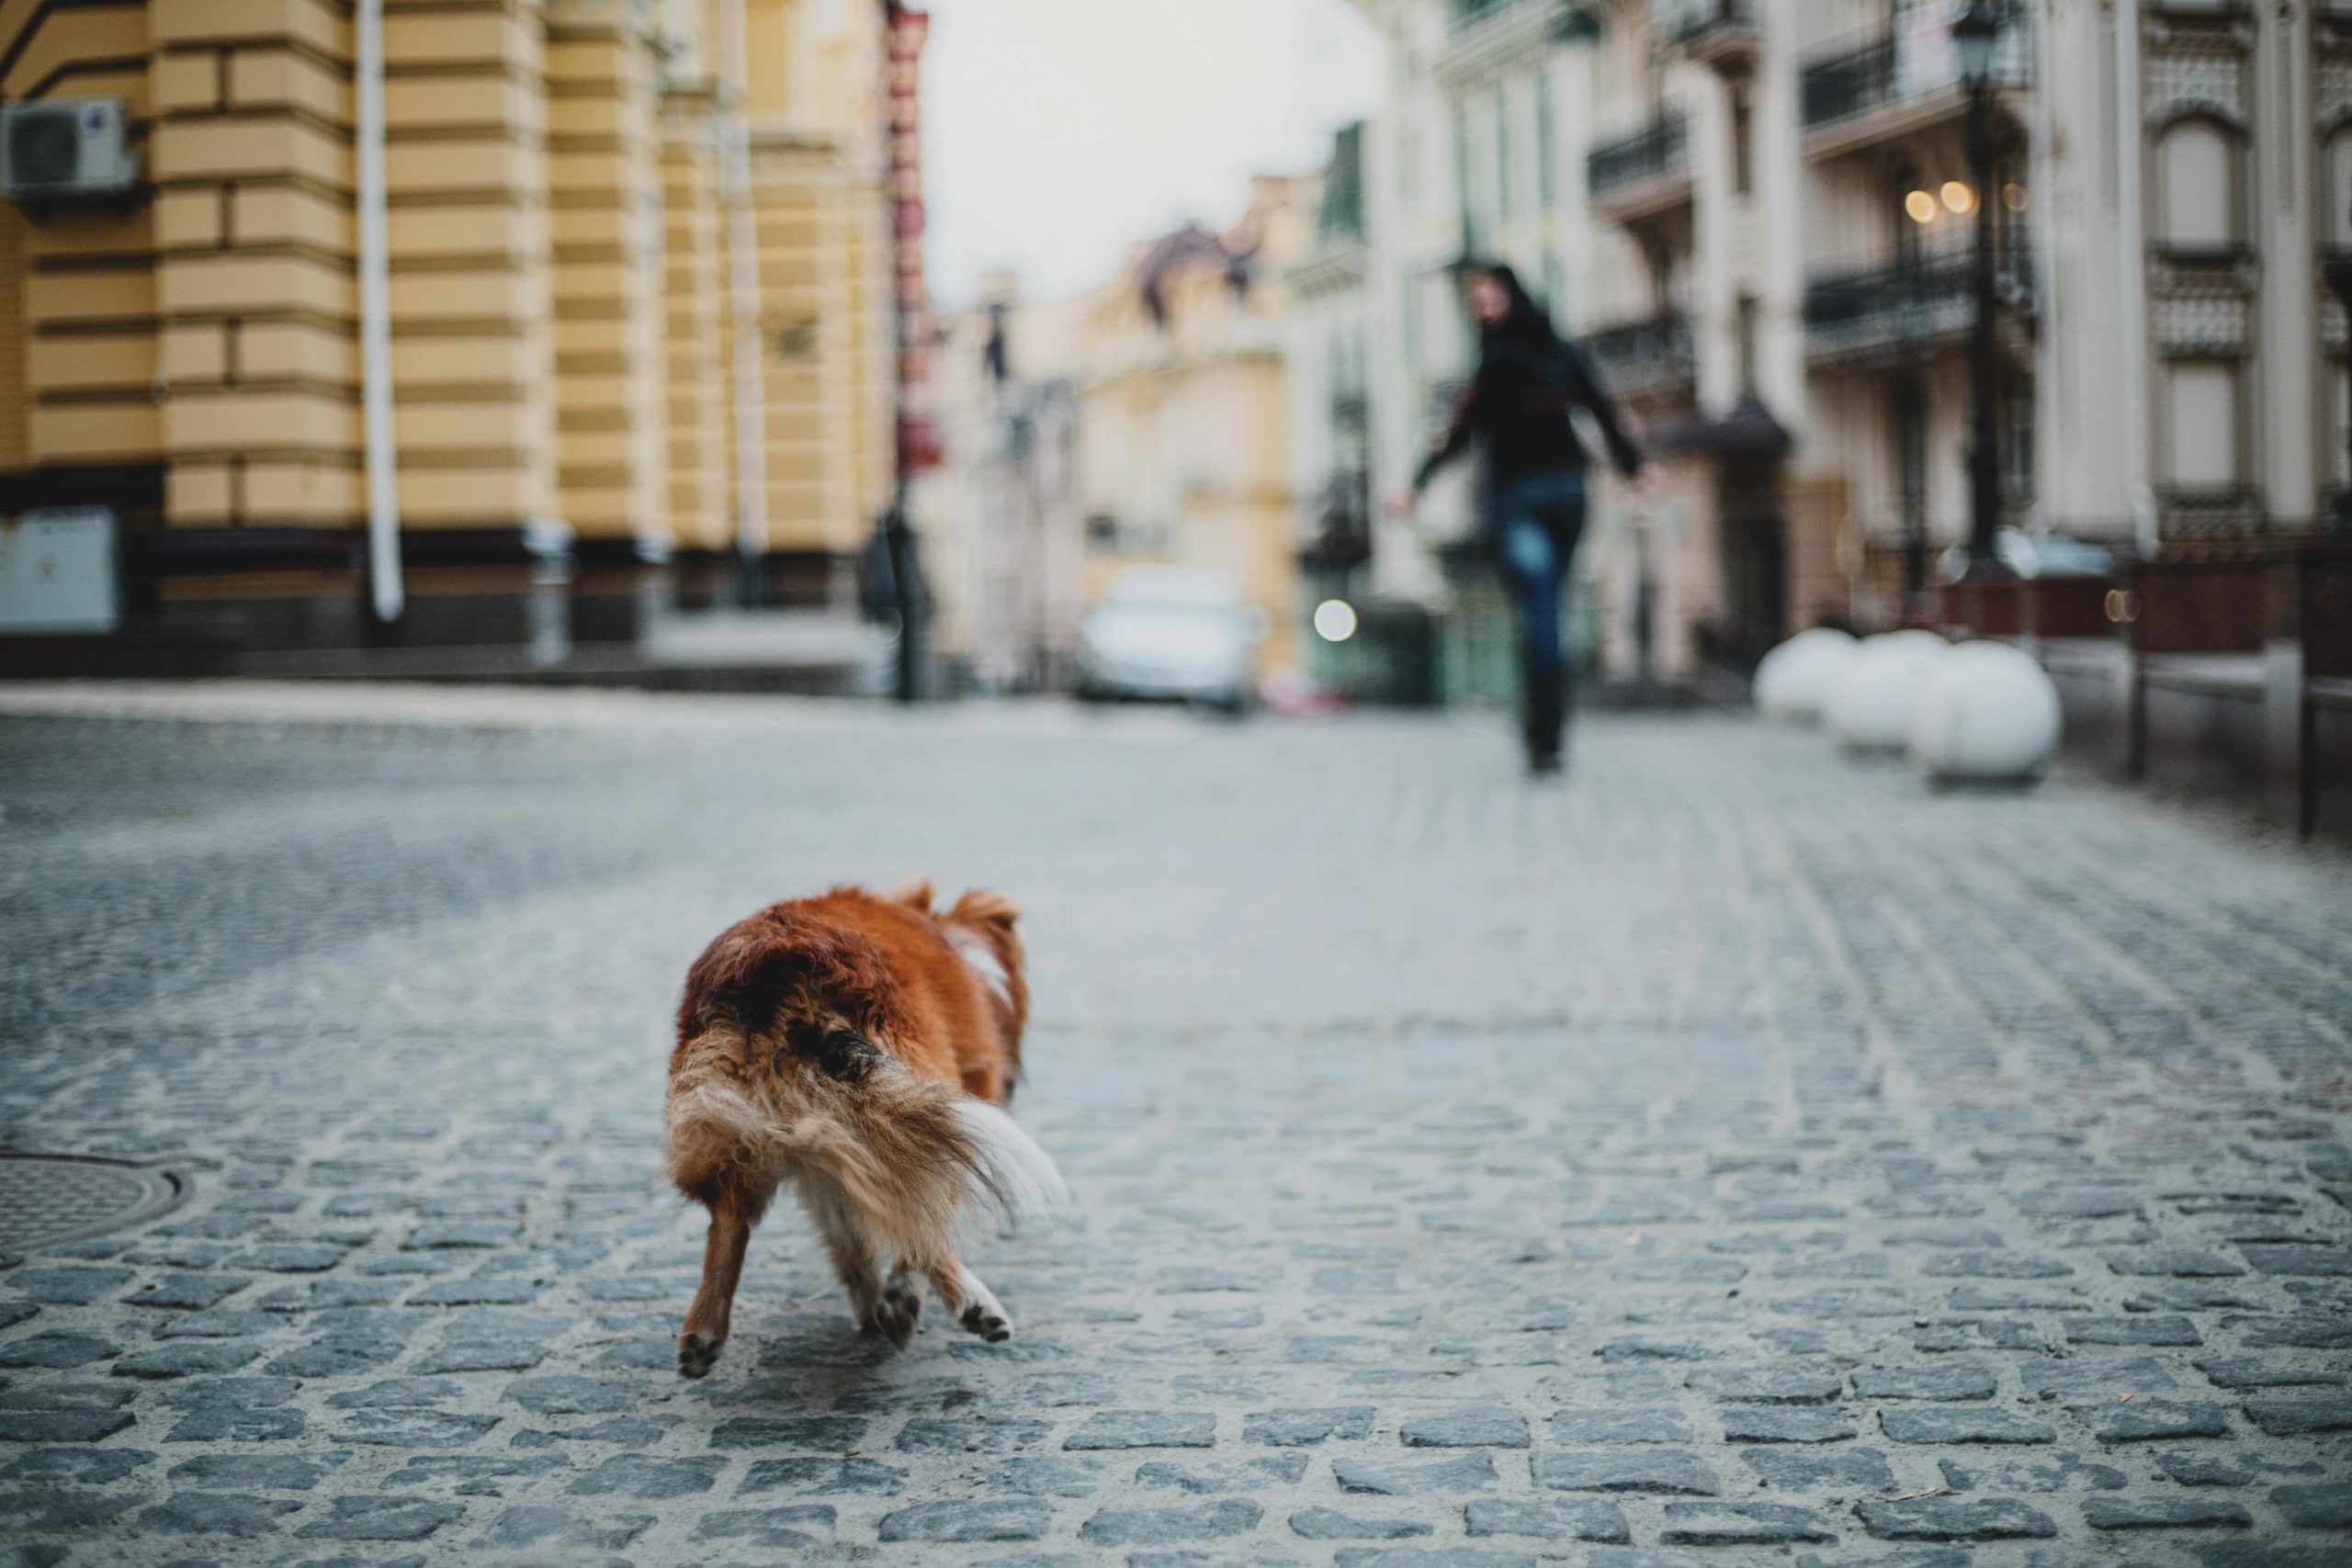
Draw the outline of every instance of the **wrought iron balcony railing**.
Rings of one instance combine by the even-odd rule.
[[[1939,28],[1883,35],[1821,55],[1804,64],[1800,71],[1800,117],[1806,130],[1842,120],[1884,106],[1923,98],[1959,85],[1958,56],[1946,29]],[[1996,46],[1991,78],[1996,86],[2022,86],[2029,79],[2030,51],[2023,19],[2008,24]]]
[[[1450,26],[1458,32],[1513,6],[1519,0],[1452,0],[1450,11]]]
[[[2160,536],[2170,539],[2223,538],[2258,536],[2268,531],[2270,522],[2264,491],[2258,487],[2245,485],[2202,486],[2168,485],[2156,487]]]
[[[1974,252],[1963,245],[1864,268],[1825,275],[1809,283],[1804,303],[1808,351],[1816,357],[1876,356],[1900,357],[1938,339],[1968,330],[1974,323]],[[2012,228],[1996,243],[1996,290],[2003,311],[2030,317],[2035,309],[2030,238],[2022,228]]]
[[[1603,198],[1645,183],[1688,173],[1689,154],[1686,121],[1680,115],[1663,115],[1635,134],[1593,147],[1588,156],[1588,186],[1594,198]]]
[[[1695,348],[1690,320],[1686,312],[1674,309],[1645,318],[1611,324],[1590,333],[1582,340],[1606,388],[1617,398],[1638,398],[1689,389],[1696,378]]]
[[[1830,122],[1892,100],[1894,96],[1896,46],[1892,36],[1876,39],[1862,46],[1821,58],[1800,68],[1800,107],[1802,123],[1807,127]]]
[[[1754,0],[1653,0],[1650,23],[1657,35],[1671,44],[1687,45],[1716,34],[1750,33],[1756,27]]]

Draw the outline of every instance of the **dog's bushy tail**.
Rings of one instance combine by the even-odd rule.
[[[950,1256],[957,1226],[967,1214],[992,1213],[1008,1225],[1048,1214],[1067,1200],[1067,1189],[1050,1159],[1001,1109],[955,1088],[918,1077],[894,1059],[876,1051],[845,1062],[784,1061],[769,1066],[763,1047],[730,1024],[718,1024],[683,1043],[673,1061],[666,1116],[669,1174],[681,1191],[715,1208],[722,1201],[745,1207],[755,1219],[782,1179],[812,1174],[829,1180],[898,1258],[924,1260]]]

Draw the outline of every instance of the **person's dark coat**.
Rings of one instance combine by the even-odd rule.
[[[1496,268],[1493,274],[1511,297],[1511,309],[1503,321],[1483,332],[1477,372],[1460,400],[1446,434],[1415,475],[1415,489],[1421,488],[1436,468],[1458,454],[1475,434],[1484,440],[1490,482],[1499,488],[1530,474],[1584,468],[1589,459],[1569,417],[1571,409],[1585,408],[1596,422],[1613,464],[1629,479],[1640,471],[1644,457],[1623,430],[1616,409],[1580,348],[1556,335],[1544,313],[1507,269]]]

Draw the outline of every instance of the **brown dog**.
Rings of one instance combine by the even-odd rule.
[[[724,931],[691,967],[678,1017],[667,1099],[667,1164],[675,1186],[711,1213],[703,1277],[679,1339],[679,1371],[689,1378],[707,1374],[724,1344],[749,1236],[780,1183],[790,1180],[826,1243],[859,1326],[906,1345],[921,1311],[918,1277],[927,1278],[958,1324],[992,1343],[1012,1336],[1005,1309],[951,1250],[966,1206],[991,1206],[1010,1221],[1058,1202],[1063,1186],[1051,1162],[1002,1111],[1016,1076],[1028,999],[1014,905],[988,892],[970,892],[942,915],[926,885],[886,899],[851,886],[769,907]]]

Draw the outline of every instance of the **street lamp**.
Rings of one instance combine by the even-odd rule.
[[[1997,434],[1997,362],[1994,213],[1996,203],[1988,198],[1994,183],[1996,149],[1992,90],[1993,57],[2003,21],[1996,0],[1972,0],[1951,25],[1951,34],[1968,99],[1966,141],[1975,198],[1974,313],[1971,349],[1973,427],[1970,455],[1972,513],[1965,580],[2001,580],[2010,575],[1998,560],[1995,546],[2000,510]]]

